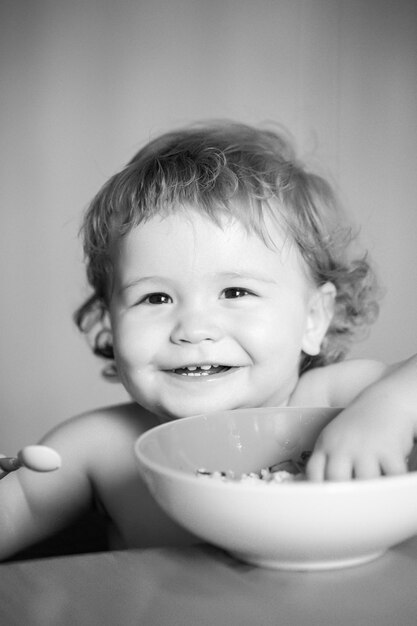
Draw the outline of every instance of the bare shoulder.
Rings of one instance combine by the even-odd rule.
[[[117,454],[133,447],[133,443],[142,433],[158,424],[157,418],[136,403],[128,403],[101,408],[87,412],[67,420],[53,429],[42,439],[41,443],[53,447],[65,458],[77,460],[79,466],[84,466],[86,471],[95,467],[99,459],[107,458],[109,465]]]
[[[156,417],[137,403],[128,403],[98,408],[81,414],[71,418],[61,423],[48,433],[48,438],[58,435],[65,431],[66,434],[73,433],[78,433],[88,435],[92,430],[96,436],[98,428],[102,435],[121,435],[126,432],[135,431],[138,435],[159,423]]]
[[[386,364],[376,360],[366,359],[350,359],[341,362],[310,370],[301,376],[298,385],[291,398],[291,404],[318,406],[346,406],[367,387],[381,378],[386,374],[389,368]]]
[[[134,442],[143,432],[156,425],[156,417],[135,404],[126,404],[88,412],[63,422],[48,433],[40,442],[53,448],[61,455],[62,465],[57,472],[39,473],[23,468],[1,481],[0,487],[2,506],[0,513],[0,560],[26,546],[37,541],[62,527],[91,505],[93,499],[103,501],[106,494],[117,492],[114,486],[125,478],[134,479],[137,473],[134,451]]]

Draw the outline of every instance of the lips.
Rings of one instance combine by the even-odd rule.
[[[209,376],[225,372],[229,370],[230,366],[221,365],[215,364],[204,364],[200,365],[191,365],[179,368],[176,368],[171,371],[178,375],[190,377],[200,377]]]

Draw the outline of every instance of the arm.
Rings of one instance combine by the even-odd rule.
[[[364,362],[363,371],[356,371],[354,360],[346,368],[334,366],[329,372],[327,383],[331,404],[347,407],[322,432],[316,443],[315,448],[307,467],[307,477],[311,480],[348,480],[353,476],[359,478],[371,478],[386,474],[399,474],[407,471],[407,458],[413,447],[417,434],[417,355],[398,364],[388,367],[372,362]]]
[[[46,436],[40,443],[55,449],[62,458],[62,467],[58,470],[45,475],[22,468],[4,477],[0,482],[0,560],[44,538],[67,525],[93,503],[93,499],[97,498],[107,510],[117,528],[124,526],[132,527],[131,515],[141,515],[139,501],[132,510],[130,498],[136,499],[136,485],[142,485],[133,450],[135,440],[145,431],[159,423],[157,418],[134,403],[100,409],[65,422]]]
[[[52,473],[39,473],[23,468],[4,476],[0,483],[0,561],[62,528],[78,515],[91,502],[92,492],[88,464],[88,434],[81,420],[66,423],[51,433],[42,442],[54,447],[62,457],[62,468]]]

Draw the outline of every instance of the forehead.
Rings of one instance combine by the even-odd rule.
[[[158,215],[135,227],[116,242],[113,248],[113,261],[116,283],[135,281],[139,275],[156,275],[171,276],[180,274],[190,276],[197,274],[204,276],[219,273],[260,273],[264,276],[274,277],[285,272],[291,276],[302,274],[305,278],[307,274],[305,266],[295,245],[271,217],[266,225],[270,241],[266,244],[257,233],[252,232],[237,219],[229,216],[221,216],[218,223],[193,209],[186,209],[162,217]]]

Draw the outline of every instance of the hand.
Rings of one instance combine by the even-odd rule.
[[[18,457],[7,457],[0,453],[0,479],[3,478],[10,473],[18,469],[23,465]]]
[[[6,476],[9,472],[6,470],[0,465],[0,480]],[[0,459],[2,458],[6,458],[5,455],[0,453]]]
[[[375,402],[370,404],[365,396],[360,401],[356,401],[341,413],[323,429],[316,442],[313,453],[308,462],[306,472],[308,480],[317,481],[327,480],[340,481],[354,479],[370,479],[385,475],[401,474],[407,472],[407,457],[411,452],[414,441],[414,430],[413,419],[406,413],[402,414],[398,406],[390,406],[385,398],[383,402]]]
[[[14,471],[20,467],[21,463],[17,457],[7,457],[0,453],[0,479],[4,478],[8,474]]]
[[[15,471],[21,467],[25,467],[37,472],[49,472],[58,469],[61,465],[61,457],[56,451],[49,447],[42,445],[29,445],[21,449],[18,453],[16,457],[6,457],[0,453],[0,479],[9,473]]]

